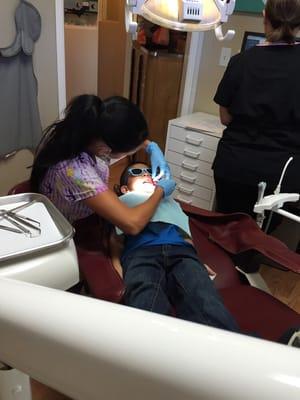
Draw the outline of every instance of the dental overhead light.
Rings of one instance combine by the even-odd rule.
[[[231,40],[236,32],[230,29],[224,36],[222,30],[222,24],[228,21],[228,17],[233,13],[236,0],[126,0],[126,29],[134,36],[137,30],[137,23],[133,19],[133,14],[141,15],[146,19],[158,25],[171,29],[190,32],[205,31],[214,29],[218,40]]]

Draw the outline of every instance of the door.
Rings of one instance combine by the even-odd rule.
[[[168,120],[176,118],[179,104],[180,90],[183,66],[183,55],[161,51],[149,51],[144,47],[135,42],[133,45],[132,70],[131,77],[130,100],[137,104],[145,116],[149,126],[150,139],[157,143],[164,152],[168,124]]]

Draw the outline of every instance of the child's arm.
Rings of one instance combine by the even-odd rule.
[[[120,259],[123,248],[123,242],[124,240],[123,235],[118,235],[114,232],[111,236],[110,241],[110,248],[111,260],[114,267],[122,279],[123,275]]]

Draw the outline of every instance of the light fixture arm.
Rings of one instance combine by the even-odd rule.
[[[125,9],[125,22],[126,32],[130,33],[131,34],[133,39],[135,40],[136,39],[137,27],[137,22],[133,20],[133,14],[131,9],[126,4]]]
[[[220,41],[229,41],[234,37],[235,33],[235,31],[233,30],[228,30],[225,35],[223,34],[222,25],[219,25],[219,26],[215,28],[215,32],[216,38]]]
[[[126,0],[126,7],[132,14],[136,14],[141,15],[141,11],[142,5],[143,5],[145,1],[143,0]]]
[[[228,21],[228,17],[232,14],[235,8],[235,6],[236,0],[215,0],[215,2],[220,11],[221,15],[221,22],[223,23]]]

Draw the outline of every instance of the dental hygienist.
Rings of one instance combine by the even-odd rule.
[[[266,41],[232,57],[217,90],[214,100],[220,107],[221,122],[227,127],[219,144],[213,166],[216,189],[217,210],[224,213],[243,212],[253,215],[253,207],[257,199],[259,182],[264,180],[267,184],[266,194],[273,192],[279,180],[283,167],[291,155],[295,158],[288,168],[280,190],[286,192],[300,192],[300,79],[300,45],[295,41],[300,27],[300,0],[268,0],[263,13]]]
[[[147,122],[138,107],[123,97],[112,97],[102,101],[99,97],[92,95],[81,95],[74,99],[67,108],[64,119],[56,122],[48,128],[38,148],[34,162],[31,177],[31,190],[45,194],[71,223],[84,219],[92,215],[96,214],[128,234],[134,235],[140,232],[149,221],[163,197],[171,194],[175,187],[175,183],[170,176],[169,168],[160,149],[156,143],[147,140],[148,134]],[[130,208],[120,201],[116,194],[108,188],[110,158],[119,158],[123,156],[132,154],[143,147],[150,156],[154,178],[158,171],[161,179],[157,179],[157,184],[153,195],[144,203],[134,208]]]

